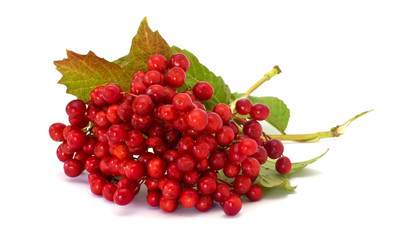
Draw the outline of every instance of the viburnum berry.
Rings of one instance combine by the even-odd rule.
[[[148,59],[147,64],[148,70],[154,70],[158,71],[162,73],[165,73],[168,68],[168,63],[167,59],[163,56],[159,54],[155,54],[157,55],[153,55]]]
[[[76,177],[80,175],[83,172],[84,168],[83,164],[79,161],[72,159],[70,159],[64,162],[64,173],[69,177]]]
[[[181,194],[179,199],[181,203],[182,206],[186,208],[190,208],[195,206],[198,204],[199,200],[199,195],[197,191],[195,189],[191,188],[186,188]]]
[[[250,116],[254,119],[260,121],[266,120],[269,116],[270,115],[270,111],[269,107],[265,105],[260,103],[256,103],[252,108],[250,112]]]
[[[66,107],[66,112],[68,116],[73,118],[77,118],[85,116],[86,108],[86,107],[85,103],[81,100],[77,100],[74,100],[68,103]]]
[[[188,112],[186,119],[188,126],[192,129],[199,132],[205,129],[208,123],[208,116],[205,111],[201,110],[202,109],[195,108]]]
[[[249,190],[246,194],[247,198],[251,201],[257,201],[262,197],[263,191],[261,187],[257,185],[251,185],[250,189]]]
[[[50,138],[55,141],[60,142],[64,141],[63,131],[66,126],[65,124],[61,123],[55,123],[50,126],[49,131]]]
[[[242,115],[246,115],[250,113],[252,109],[252,103],[249,99],[245,98],[241,98],[243,99],[239,99],[236,103],[235,108],[238,113]]]
[[[211,99],[214,93],[214,89],[213,88],[208,82],[201,81],[197,83],[196,83],[193,88],[193,93],[198,100],[205,101]]]
[[[161,192],[157,191],[149,191],[147,195],[146,200],[149,205],[153,207],[157,207],[160,206],[160,200],[162,196]]]
[[[179,67],[183,69],[185,72],[189,69],[190,63],[188,59],[184,54],[180,53],[177,53],[172,56],[171,57],[169,61],[169,67],[171,68],[175,67]]]
[[[128,188],[119,188],[114,192],[113,199],[116,204],[121,205],[126,205],[130,203],[131,203],[134,198],[134,193]]]
[[[102,94],[103,98],[106,103],[111,104],[119,102],[122,99],[123,95],[121,94],[122,90],[120,86],[114,83],[108,83],[104,88]]]
[[[202,193],[199,197],[198,203],[195,206],[196,209],[202,212],[205,212],[211,209],[213,205],[213,199],[211,195],[202,195]]]
[[[183,69],[179,67],[171,67],[173,68],[169,69],[166,75],[165,79],[168,84],[176,88],[178,88],[182,86],[185,82],[186,76],[184,69]]]
[[[276,160],[275,167],[276,171],[282,174],[288,174],[290,172],[292,165],[292,164],[289,158],[285,156],[283,156]]]
[[[269,157],[269,158],[276,159],[280,157],[283,153],[284,151],[284,147],[281,141],[276,139],[270,139],[269,141],[265,142],[264,148],[265,148]]]
[[[113,183],[108,183],[106,184],[105,184],[102,190],[102,193],[103,197],[109,201],[114,201],[114,195],[117,189],[117,186]]]
[[[233,216],[235,215],[240,211],[242,207],[242,203],[241,199],[237,196],[233,195],[230,195],[222,204],[222,208],[226,215]]]

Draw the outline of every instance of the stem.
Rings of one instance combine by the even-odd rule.
[[[219,178],[218,177],[217,181],[221,182],[231,187],[233,187],[233,184]]]
[[[280,73],[281,73],[281,69],[276,65],[275,65],[272,70],[268,72],[257,82],[253,85],[241,96],[235,100],[230,104],[231,109],[234,110],[236,102],[240,99],[242,98],[246,98],[254,91],[259,87],[265,82],[269,80],[274,76]]]
[[[331,129],[330,131],[319,132],[307,134],[299,134],[277,135],[269,135],[269,137],[274,138],[280,140],[286,140],[304,142],[316,142],[323,138],[339,137],[340,136],[344,134],[347,127],[352,122],[362,116],[374,110],[370,110],[361,113],[355,116],[347,121],[343,124],[332,128]]]

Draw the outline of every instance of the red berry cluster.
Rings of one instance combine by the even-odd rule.
[[[219,103],[208,113],[201,102],[212,98],[215,89],[207,82],[198,82],[193,88],[177,94],[177,89],[185,83],[186,72],[191,64],[184,54],[179,53],[172,56],[168,61],[163,55],[153,55],[147,62],[148,72],[139,71],[132,78],[130,92],[124,93],[118,85],[113,83],[95,88],[90,94],[91,101],[85,103],[80,100],[72,100],[66,107],[70,125],[55,122],[49,129],[50,138],[61,143],[57,149],[57,158],[64,163],[64,173],[70,177],[77,177],[85,170],[89,173],[88,178],[92,192],[120,205],[129,204],[140,189],[141,185],[145,184],[148,192],[146,201],[149,205],[160,208],[167,212],[175,211],[179,203],[186,208],[194,207],[201,211],[207,211],[212,207],[214,201],[220,203],[226,215],[236,215],[242,207],[241,194],[245,194],[251,202],[261,199],[262,189],[253,183],[258,176],[261,164],[265,163],[268,157],[277,159],[276,168],[279,173],[285,174],[290,171],[291,163],[287,157],[282,156],[284,148],[280,141],[266,137],[259,122],[269,117],[270,108],[260,103],[252,105],[249,99],[241,99],[237,101],[234,116],[228,104]],[[233,179],[233,184],[218,178],[217,171],[222,171],[226,177]],[[236,115],[250,115],[252,120],[246,121]],[[243,121],[232,121],[235,118]],[[242,135],[238,126],[242,128]]]

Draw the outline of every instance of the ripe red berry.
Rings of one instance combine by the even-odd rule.
[[[252,157],[249,157],[245,159],[245,160],[241,165],[242,169],[242,173],[252,178],[256,177],[259,175],[260,167],[260,163],[256,159]]]
[[[224,147],[230,145],[234,139],[235,137],[235,135],[233,129],[227,126],[223,126],[216,134],[216,138],[217,142],[219,145]]]
[[[159,54],[155,54],[157,55],[153,55],[148,59],[147,64],[148,70],[154,70],[158,71],[162,73],[165,73],[168,68],[168,64],[167,59],[163,56]]]
[[[120,188],[116,190],[113,196],[113,199],[116,204],[121,205],[126,205],[130,203],[131,203],[134,198],[134,194],[131,189],[127,188]]]
[[[191,188],[187,188],[181,193],[180,198],[181,205],[186,208],[190,208],[196,206],[199,201],[199,195],[197,191]]]
[[[250,113],[252,108],[252,103],[249,99],[245,98],[244,98],[237,100],[235,107],[237,112],[242,115],[246,115]]]
[[[217,202],[222,202],[226,200],[230,195],[230,191],[229,187],[226,184],[222,183],[217,183],[217,187],[215,191],[212,195],[214,200]]]
[[[102,96],[103,96],[104,101],[108,103],[109,104],[111,104],[119,102],[122,98],[123,97],[121,93],[122,91],[121,87],[118,85],[114,83],[109,83],[104,87]]]
[[[199,197],[198,203],[195,205],[196,209],[202,212],[205,212],[211,209],[213,205],[213,200],[211,195],[202,195],[202,193]]]
[[[251,201],[257,201],[262,197],[263,191],[261,187],[257,185],[251,185],[250,189],[249,190],[246,194],[247,198]]]
[[[175,67],[179,67],[183,69],[185,72],[189,69],[190,63],[188,59],[185,55],[181,53],[177,53],[177,54],[172,55],[169,61],[169,67],[171,68]]]
[[[148,175],[154,178],[159,178],[163,176],[166,170],[166,163],[163,159],[159,157],[152,158],[154,159],[149,160],[147,167],[147,171]]]
[[[160,199],[160,207],[163,211],[168,212],[172,212],[176,210],[178,206],[178,201],[174,199],[168,199],[163,196]]]
[[[169,179],[165,184],[162,190],[162,193],[165,198],[175,200],[179,197],[182,191],[181,183],[178,181],[171,179]]]
[[[192,129],[199,132],[205,129],[208,123],[208,116],[205,111],[201,110],[202,109],[195,108],[188,112],[186,119],[188,126]]]
[[[185,112],[191,109],[192,107],[192,100],[188,94],[184,93],[180,93],[173,97],[172,103],[176,110],[183,112]]]
[[[205,129],[205,133],[206,132],[210,134],[213,134],[218,132],[222,127],[223,126],[223,122],[220,116],[216,113],[212,112],[208,112],[208,123]]]
[[[158,71],[154,70],[150,71],[149,71],[144,75],[143,82],[147,87],[152,85],[155,84],[161,84],[162,80],[164,77],[164,75]]]
[[[133,111],[140,116],[144,116],[150,114],[152,111],[154,107],[153,106],[153,102],[151,98],[148,95],[144,94],[140,94],[142,95],[138,95],[133,101],[132,106]]]
[[[84,168],[83,164],[79,161],[72,159],[70,159],[64,162],[64,173],[69,177],[76,177],[80,175],[83,172]]]
[[[256,103],[252,108],[250,112],[250,116],[254,119],[260,121],[266,120],[269,116],[270,114],[270,110],[268,106],[260,103]]]
[[[282,174],[288,174],[290,172],[292,165],[292,164],[289,158],[285,156],[282,156],[276,161],[275,166],[276,171]]]
[[[217,183],[215,179],[209,176],[204,176],[199,179],[197,189],[204,195],[209,195],[213,193],[216,189],[217,185]]]
[[[214,93],[214,89],[213,88],[209,83],[204,81],[199,81],[201,82],[196,83],[193,88],[193,93],[198,100],[205,101],[211,99]]]
[[[86,107],[85,103],[81,100],[80,100],[76,99],[78,100],[74,100],[68,103],[66,107],[66,112],[69,117],[75,118],[79,118],[84,116],[86,111]]]
[[[83,147],[86,141],[86,136],[84,132],[78,129],[72,129],[74,130],[70,131],[67,137],[67,142],[70,147],[74,149],[79,149]]]
[[[126,177],[132,180],[138,180],[142,178],[144,176],[145,172],[145,168],[143,164],[141,162],[137,161],[129,161],[126,165],[125,169],[125,173]]]
[[[239,144],[239,149],[240,153],[241,153],[247,156],[250,156],[256,153],[258,146],[257,142],[254,140],[250,138],[245,138],[247,139],[243,139]]]
[[[250,177],[249,177],[245,175],[238,175],[235,179],[233,183],[234,188],[237,193],[242,194],[246,193],[250,188],[251,186],[251,181]]]
[[[146,198],[148,204],[153,207],[156,207],[160,206],[160,199],[162,196],[161,192],[157,191],[149,191]]]
[[[167,73],[165,79],[168,84],[176,88],[178,88],[182,86],[185,82],[186,76],[185,72],[182,68],[178,67],[172,67]]]
[[[225,104],[221,103],[218,104],[213,107],[213,112],[217,113],[220,116],[224,123],[229,123],[229,120],[230,122],[232,116],[232,112],[229,106]]]
[[[49,131],[50,138],[55,141],[60,142],[64,141],[64,137],[63,132],[66,125],[62,123],[55,123],[50,126]]]
[[[222,207],[222,208],[226,215],[232,216],[236,215],[241,209],[242,207],[242,203],[241,199],[237,196],[233,195],[231,195],[223,202]]]
[[[103,188],[102,191],[102,193],[103,197],[109,201],[114,201],[114,196],[116,189],[117,191],[117,186],[113,183],[106,183]]]
[[[243,127],[243,133],[250,137],[254,139],[259,139],[262,134],[262,127],[260,123],[255,120],[250,120],[245,123]]]
[[[266,150],[269,157],[269,158],[276,159],[280,157],[283,153],[284,151],[284,147],[281,141],[276,139],[271,139],[265,143],[264,147]]]

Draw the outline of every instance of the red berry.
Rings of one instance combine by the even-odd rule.
[[[186,120],[189,127],[194,130],[199,132],[205,129],[208,123],[208,116],[205,111],[204,111],[200,109],[196,108],[189,111],[189,112],[186,117]]]
[[[159,157],[152,158],[154,159],[149,160],[147,167],[147,171],[148,175],[154,178],[159,178],[163,176],[166,170],[166,163],[163,159]]]
[[[186,208],[190,208],[196,206],[199,201],[199,195],[197,191],[191,188],[187,188],[181,193],[180,198],[181,205]]]
[[[165,76],[161,73],[155,70],[151,70],[153,71],[149,71],[144,75],[143,82],[146,86],[150,86],[154,84],[161,84],[162,80],[164,77]]]
[[[185,112],[191,109],[192,107],[192,100],[188,94],[184,93],[180,93],[173,97],[172,103],[176,110],[183,112]]]
[[[122,98],[123,96],[121,92],[122,92],[122,90],[120,86],[114,83],[109,83],[104,87],[103,92],[103,98],[106,103],[111,104],[119,102]]]
[[[62,123],[55,123],[50,126],[49,131],[50,138],[55,141],[60,142],[64,141],[64,137],[63,132],[66,125]]]
[[[213,107],[213,112],[217,113],[220,116],[224,123],[228,123],[231,119],[232,115],[232,112],[229,106],[225,104],[221,103],[218,104]]]
[[[148,59],[147,64],[148,70],[154,70],[158,71],[162,73],[165,73],[168,68],[168,64],[167,59],[163,56],[159,54],[155,54],[157,55],[153,55]]]
[[[209,176],[204,176],[199,179],[197,189],[204,195],[209,195],[213,193],[216,189],[217,185],[217,183],[215,179]]]
[[[172,86],[178,88],[182,86],[185,82],[186,76],[185,72],[182,68],[178,67],[172,67],[167,73],[166,77],[165,78],[167,83]]]
[[[179,67],[183,69],[185,72],[189,69],[190,63],[188,59],[185,55],[181,53],[177,53],[172,56],[169,61],[169,67],[171,68],[175,67]]]
[[[251,201],[258,201],[262,196],[263,192],[262,188],[257,185],[251,185],[251,186],[249,190],[246,194],[247,198]]]
[[[216,134],[216,138],[217,142],[219,145],[224,147],[230,145],[234,139],[235,137],[234,131],[230,127],[226,126],[223,126]]]
[[[187,172],[193,170],[195,167],[195,163],[196,165],[195,159],[191,156],[187,154],[183,154],[177,159],[176,163],[178,168],[179,169],[184,172]]]
[[[198,203],[195,205],[196,209],[202,212],[205,212],[211,209],[213,205],[213,201],[212,196],[208,195],[200,195],[199,198]]]
[[[120,188],[116,190],[113,197],[114,202],[119,205],[126,205],[130,203],[131,203],[134,198],[134,193],[128,188]]]
[[[208,112],[208,123],[205,129],[206,132],[210,134],[212,134],[216,133],[222,128],[223,124],[223,122],[220,116],[216,113],[212,112]]]
[[[276,162],[275,167],[276,171],[280,173],[281,174],[288,174],[290,172],[292,165],[292,164],[289,158],[285,156],[281,156]]]
[[[233,183],[234,188],[237,193],[242,194],[246,193],[250,188],[251,184],[251,178],[245,175],[238,175],[235,179]]]
[[[160,207],[163,211],[168,212],[172,212],[176,210],[178,206],[178,201],[174,199],[168,199],[163,196],[160,199]]]
[[[83,164],[79,161],[72,159],[70,159],[64,162],[64,173],[69,177],[76,177],[80,175],[83,172],[84,168]]]
[[[203,81],[199,81],[201,82],[196,83],[193,88],[193,93],[198,100],[203,101],[209,100],[213,96],[214,90],[212,86],[207,82]]]
[[[67,137],[67,141],[68,145],[74,149],[79,149],[83,147],[86,141],[86,136],[84,132],[78,129],[74,129],[69,133]]]
[[[105,184],[102,190],[102,193],[103,197],[109,201],[114,201],[114,194],[117,189],[117,186],[113,183],[108,183],[106,184]]]
[[[247,156],[250,156],[256,153],[258,146],[257,142],[254,140],[250,138],[246,138],[248,139],[243,139],[239,144],[239,149],[240,153],[241,153]]]
[[[106,103],[103,97],[104,86],[100,86],[91,91],[90,96],[91,99],[94,104],[101,107],[102,106],[106,105]]]
[[[161,192],[157,191],[149,191],[146,198],[148,204],[153,207],[156,207],[160,206],[160,199],[162,196]]]
[[[182,191],[182,188],[180,182],[172,179],[169,179],[165,184],[162,190],[162,193],[165,198],[175,200],[179,197]]]
[[[85,116],[86,108],[86,107],[85,103],[81,100],[74,100],[70,102],[69,102],[66,107],[66,112],[69,117],[75,118],[79,118]]]
[[[245,160],[241,165],[242,169],[242,173],[252,178],[256,177],[259,175],[260,167],[260,163],[256,159],[252,157],[249,157],[245,159]]]
[[[227,215],[232,216],[236,215],[241,209],[242,207],[242,202],[240,198],[238,196],[232,195],[233,196],[229,196],[223,203],[222,206],[223,210]]]
[[[230,195],[230,190],[229,188],[226,184],[222,183],[218,183],[215,191],[212,195],[214,200],[217,202],[222,202],[226,200]]]
[[[270,110],[268,106],[260,103],[256,103],[252,108],[250,112],[250,116],[254,119],[260,121],[266,120],[269,116],[270,114]]]
[[[134,98],[132,105],[133,112],[141,116],[143,116],[147,115],[151,113],[154,107],[153,106],[153,102],[151,98],[147,95],[145,94],[141,94]]]
[[[260,123],[255,120],[250,120],[245,123],[243,127],[243,133],[250,137],[254,139],[259,139],[262,134],[262,127]]]
[[[126,177],[132,180],[138,180],[142,178],[144,176],[145,172],[145,168],[143,164],[141,162],[137,161],[129,161],[126,166],[125,169],[125,173]]]
[[[266,150],[269,157],[269,158],[276,159],[280,157],[283,153],[284,151],[284,147],[281,141],[276,139],[271,139],[265,143],[264,147]]]
[[[242,115],[246,115],[250,113],[252,108],[252,103],[249,99],[245,98],[241,98],[243,99],[239,99],[236,103],[236,105],[235,107],[237,112]]]

